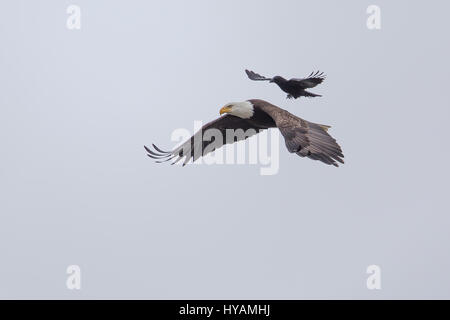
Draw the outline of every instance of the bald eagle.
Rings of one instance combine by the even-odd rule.
[[[186,142],[171,151],[165,151],[152,144],[154,150],[144,146],[150,158],[156,159],[158,163],[173,160],[172,165],[184,158],[183,167],[191,158],[195,161],[202,156],[219,148],[225,144],[243,140],[268,128],[278,128],[284,137],[286,146],[289,152],[338,167],[338,162],[343,164],[343,154],[341,148],[334,139],[327,132],[330,126],[313,123],[302,119],[264,100],[254,99],[248,101],[229,103],[220,109],[220,117],[206,124]],[[221,133],[221,140],[204,138],[209,129]],[[244,134],[236,135],[227,140],[226,130],[236,130],[241,130]]]
[[[276,76],[272,78],[267,78],[256,73],[252,71],[246,70],[245,71],[249,79],[256,81],[268,81],[271,83],[276,83],[284,92],[288,93],[287,98],[292,100],[292,98],[296,99],[302,96],[309,97],[321,97],[321,95],[315,94],[308,91],[306,89],[312,88],[323,82],[325,78],[324,73],[319,71],[313,72],[305,78],[294,78],[287,80],[280,76]]]

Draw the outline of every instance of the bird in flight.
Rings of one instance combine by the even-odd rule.
[[[306,89],[312,88],[323,82],[325,78],[324,73],[319,71],[313,72],[305,78],[294,78],[287,80],[280,76],[276,76],[272,78],[268,78],[260,75],[254,72],[249,70],[244,70],[249,78],[250,79],[256,81],[268,81],[271,83],[276,83],[284,92],[288,93],[287,98],[292,100],[292,98],[296,99],[302,96],[309,97],[321,97],[321,95],[315,94],[308,91]]]
[[[165,151],[152,144],[154,149],[144,146],[149,157],[155,159],[159,163],[174,160],[171,164],[175,164],[184,158],[183,167],[191,160],[195,161],[199,158],[221,147],[225,144],[243,140],[269,128],[278,128],[285,139],[285,145],[290,153],[294,153],[301,157],[307,157],[313,160],[318,160],[328,165],[338,166],[338,162],[343,164],[344,155],[341,148],[333,137],[328,134],[329,126],[313,123],[300,118],[264,100],[254,99],[248,101],[229,103],[220,109],[220,117],[206,124],[188,140],[178,147],[171,151]],[[220,133],[222,138],[205,138],[209,129]],[[244,132],[231,138],[226,133],[228,129]]]

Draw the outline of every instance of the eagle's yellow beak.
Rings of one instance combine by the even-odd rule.
[[[233,109],[229,106],[225,106],[227,107],[222,107],[220,110],[220,115],[222,115],[222,114],[231,112],[231,109]]]

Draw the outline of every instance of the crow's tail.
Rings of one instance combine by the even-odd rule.
[[[312,97],[310,98],[315,97],[321,97],[321,95],[316,94],[309,92],[305,90],[304,92],[304,96],[307,97]]]

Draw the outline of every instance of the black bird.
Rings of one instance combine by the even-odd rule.
[[[288,93],[287,98],[290,99],[294,98],[296,99],[302,96],[309,97],[321,97],[321,95],[316,94],[306,91],[306,89],[312,88],[323,82],[325,78],[324,73],[319,71],[313,72],[305,78],[294,78],[287,80],[280,76],[276,76],[272,78],[267,78],[256,73],[252,71],[246,70],[245,71],[249,79],[256,81],[268,81],[271,83],[276,83],[284,92]]]

